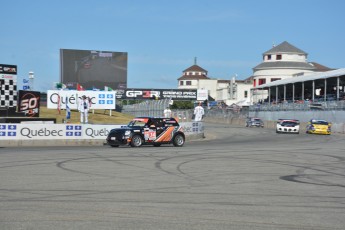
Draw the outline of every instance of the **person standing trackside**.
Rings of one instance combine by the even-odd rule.
[[[80,101],[78,109],[80,113],[80,122],[83,123],[87,124],[88,122],[88,114],[90,105],[89,103],[89,99],[88,101],[85,95],[83,95],[82,98],[82,100]]]
[[[195,107],[194,112],[194,116],[195,116],[194,120],[197,121],[201,121],[204,115],[204,109],[201,105],[203,104],[201,103],[199,103],[199,105]]]
[[[172,113],[172,112],[168,106],[164,111],[164,117],[166,118],[170,118]]]

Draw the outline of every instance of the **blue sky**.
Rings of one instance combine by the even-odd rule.
[[[272,44],[279,44],[286,41],[309,54],[308,60],[333,68],[345,68],[345,52],[345,0],[291,0],[287,1],[265,0],[260,1],[252,0],[233,1],[229,0],[130,0],[126,1],[110,0],[61,0],[57,1],[35,0],[0,0],[1,9],[0,52],[0,63],[18,65],[18,86],[21,87],[23,77],[27,79],[29,70],[35,72],[34,90],[45,91],[52,88],[53,82],[59,81],[60,70],[59,49],[72,49],[128,52],[128,88],[177,88],[177,79],[182,75],[182,71],[194,64],[194,57],[197,57],[197,64],[208,71],[208,77],[220,79],[229,79],[237,73],[239,79],[244,79],[252,75],[252,68],[261,63],[263,53],[272,48]]]

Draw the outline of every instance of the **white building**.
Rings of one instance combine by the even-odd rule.
[[[307,61],[308,55],[307,53],[297,48],[285,41],[278,45],[263,53],[263,62],[255,67],[253,69],[253,87],[254,87],[271,82],[288,78],[308,75],[312,73],[318,72],[322,72],[332,70],[329,68],[321,65],[317,63]],[[258,91],[254,90],[253,95],[252,101],[255,102],[261,99],[267,99],[267,91]]]
[[[253,68],[253,75],[245,80],[238,80],[234,78],[227,80],[212,79],[208,77],[208,71],[195,64],[183,71],[183,75],[178,80],[178,89],[206,89],[211,98],[218,102],[223,102],[229,105],[233,104],[248,105],[259,100],[263,100],[267,98],[268,94],[267,90],[255,90],[255,87],[260,85],[279,80],[295,77],[309,75],[316,72],[323,72],[331,70],[331,69],[314,62],[307,62],[308,54],[285,41],[284,42],[263,53],[263,62]]]
[[[244,105],[243,102],[249,101],[250,97],[250,90],[252,86],[251,79],[243,80],[236,80],[235,78],[227,80],[213,79],[207,76],[208,73],[209,72],[199,66],[195,63],[194,65],[190,67],[183,71],[183,75],[178,80],[178,89],[206,89],[208,92],[208,94],[211,98],[220,103],[223,102],[228,105],[240,102]]]

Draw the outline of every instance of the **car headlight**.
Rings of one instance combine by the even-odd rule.
[[[129,130],[125,131],[124,135],[127,136],[128,136],[132,133],[130,132],[132,131]]]

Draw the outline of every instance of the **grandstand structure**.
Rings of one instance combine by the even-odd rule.
[[[266,104],[277,108],[277,104],[284,109],[291,108],[291,109],[304,106],[294,106],[290,104],[307,105],[303,108],[316,108],[314,104],[319,104],[321,108],[331,108],[330,104],[335,105],[334,108],[344,108],[343,106],[345,98],[345,68],[323,72],[320,72],[312,74],[279,80],[256,86],[252,90],[257,93],[252,93],[257,97],[253,100],[259,102],[254,105],[255,109],[262,109],[266,106],[261,106],[258,108],[257,104]],[[268,92],[268,96],[264,98],[261,96],[265,94],[258,93],[258,91],[264,91]]]

